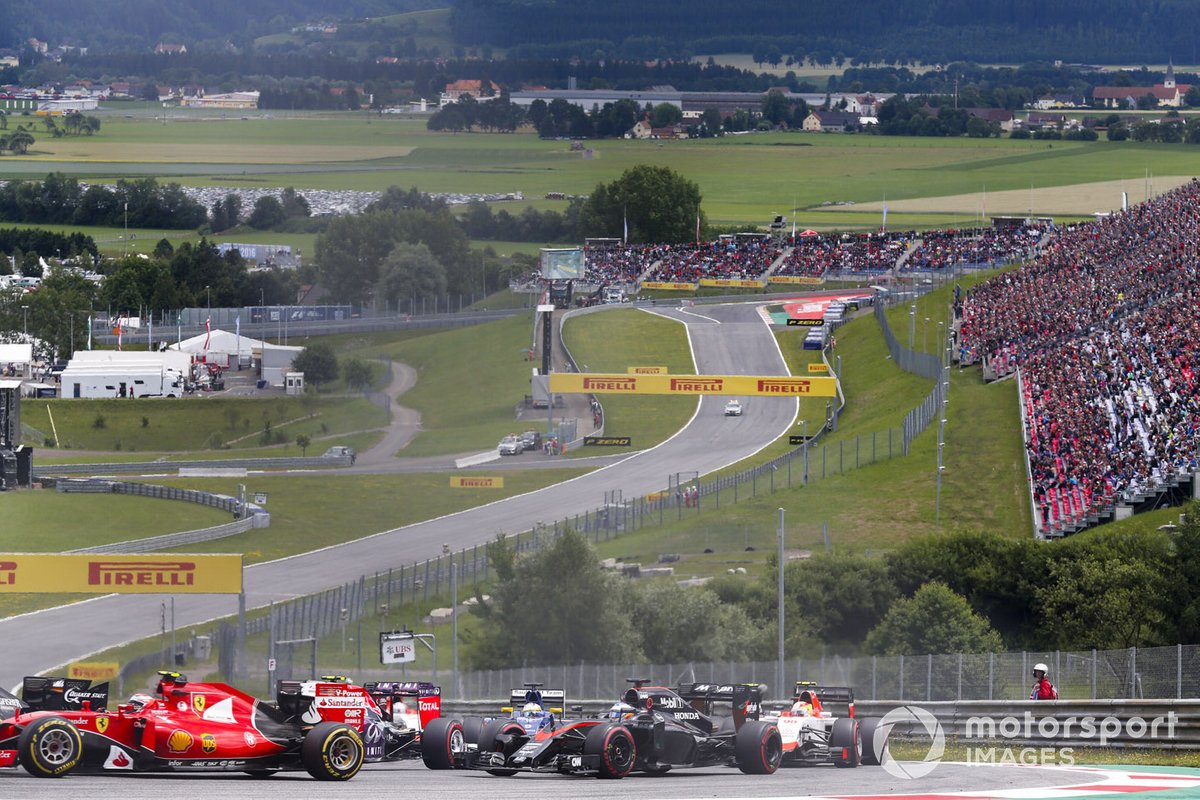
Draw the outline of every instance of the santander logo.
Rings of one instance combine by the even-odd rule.
[[[120,768],[130,766],[132,762],[128,758],[123,752],[113,761],[113,766]]]

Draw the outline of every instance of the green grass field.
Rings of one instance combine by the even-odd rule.
[[[584,315],[567,320],[564,334],[566,343],[582,371],[625,373],[630,366],[666,366],[671,374],[696,374],[684,325],[638,310],[624,309]],[[603,399],[605,414],[605,435],[631,436],[634,449],[645,449],[657,445],[687,423],[697,407],[697,398],[659,396],[629,397],[608,396]],[[580,449],[575,455],[594,455],[592,451]]]
[[[52,170],[98,178],[151,173],[193,185],[218,186],[236,185],[377,190],[396,185],[440,192],[520,191],[540,207],[565,207],[565,201],[541,201],[548,191],[583,195],[637,163],[669,166],[701,186],[706,216],[715,224],[763,225],[774,214],[796,215],[799,225],[821,228],[870,229],[879,225],[880,214],[826,205],[1033,189],[1033,213],[1038,213],[1036,189],[1109,180],[1137,180],[1156,175],[1200,174],[1200,149],[1181,145],[912,138],[796,133],[756,134],[680,142],[608,140],[591,142],[592,158],[570,150],[568,142],[539,140],[534,134],[435,133],[425,130],[423,120],[390,118],[358,113],[289,117],[213,118],[210,112],[181,111],[166,124],[143,118],[108,117],[100,136],[39,140],[31,157],[4,159],[0,176],[39,177]],[[887,222],[891,228],[961,225],[978,219],[978,202],[938,214],[892,214]]]
[[[267,426],[290,442],[303,434],[315,439],[383,427],[389,422],[385,411],[356,396],[339,398],[306,396],[273,398],[268,400],[192,397],[136,403],[114,399],[84,400],[70,399],[22,400],[22,424],[38,431],[42,436],[27,443],[39,447],[56,432],[60,448],[105,451],[168,452],[257,448],[266,443],[262,438]]]

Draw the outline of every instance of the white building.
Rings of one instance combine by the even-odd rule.
[[[154,352],[136,351],[81,351],[74,354],[61,376],[61,397],[75,398],[178,397],[183,394],[185,380],[190,370],[191,358],[188,354],[175,351]]]
[[[272,386],[281,387],[285,385],[285,374],[290,371],[295,357],[305,348],[297,346],[276,345],[260,340],[238,335],[233,332],[218,329],[211,332],[198,335],[169,346],[168,351],[181,351],[197,362],[215,364],[224,369],[238,369],[239,365],[258,369],[260,378]]]

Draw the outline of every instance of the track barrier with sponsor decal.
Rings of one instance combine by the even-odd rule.
[[[552,373],[549,377],[550,392],[557,393],[699,395],[726,395],[792,397],[836,397],[836,379],[829,377],[804,378],[773,376],[717,375],[675,376],[665,375],[639,375],[572,373]]]
[[[628,447],[632,445],[631,437],[625,436],[584,436],[584,446]]]
[[[786,322],[786,326],[818,327],[822,326],[824,323],[823,319],[819,318],[808,319],[794,318],[789,318]]]
[[[69,666],[67,677],[72,678],[84,679],[95,682],[116,680],[121,665],[117,662],[112,662],[75,662]]]
[[[182,593],[237,594],[242,591],[242,554],[178,554],[39,554],[9,553],[0,555],[0,593]]]
[[[766,282],[761,279],[706,279],[699,279],[699,286],[704,287],[726,287],[749,288],[765,288]]]
[[[670,282],[643,282],[640,288],[647,289],[653,289],[675,291],[693,291],[698,288],[696,284],[692,283]]]
[[[627,373],[635,375],[648,374],[669,374],[669,369],[665,366],[632,366],[627,368]]]
[[[504,487],[504,477],[471,477],[451,476],[449,485],[453,488],[494,488],[499,489]]]
[[[828,373],[829,369],[828,365],[824,363],[810,363],[808,366],[808,373]]]

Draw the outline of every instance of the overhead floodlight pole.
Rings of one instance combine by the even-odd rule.
[[[784,663],[785,653],[784,560],[784,528],[785,512],[784,508],[778,508],[777,598],[777,651],[776,690],[780,698],[784,697],[783,693],[785,669]]]

